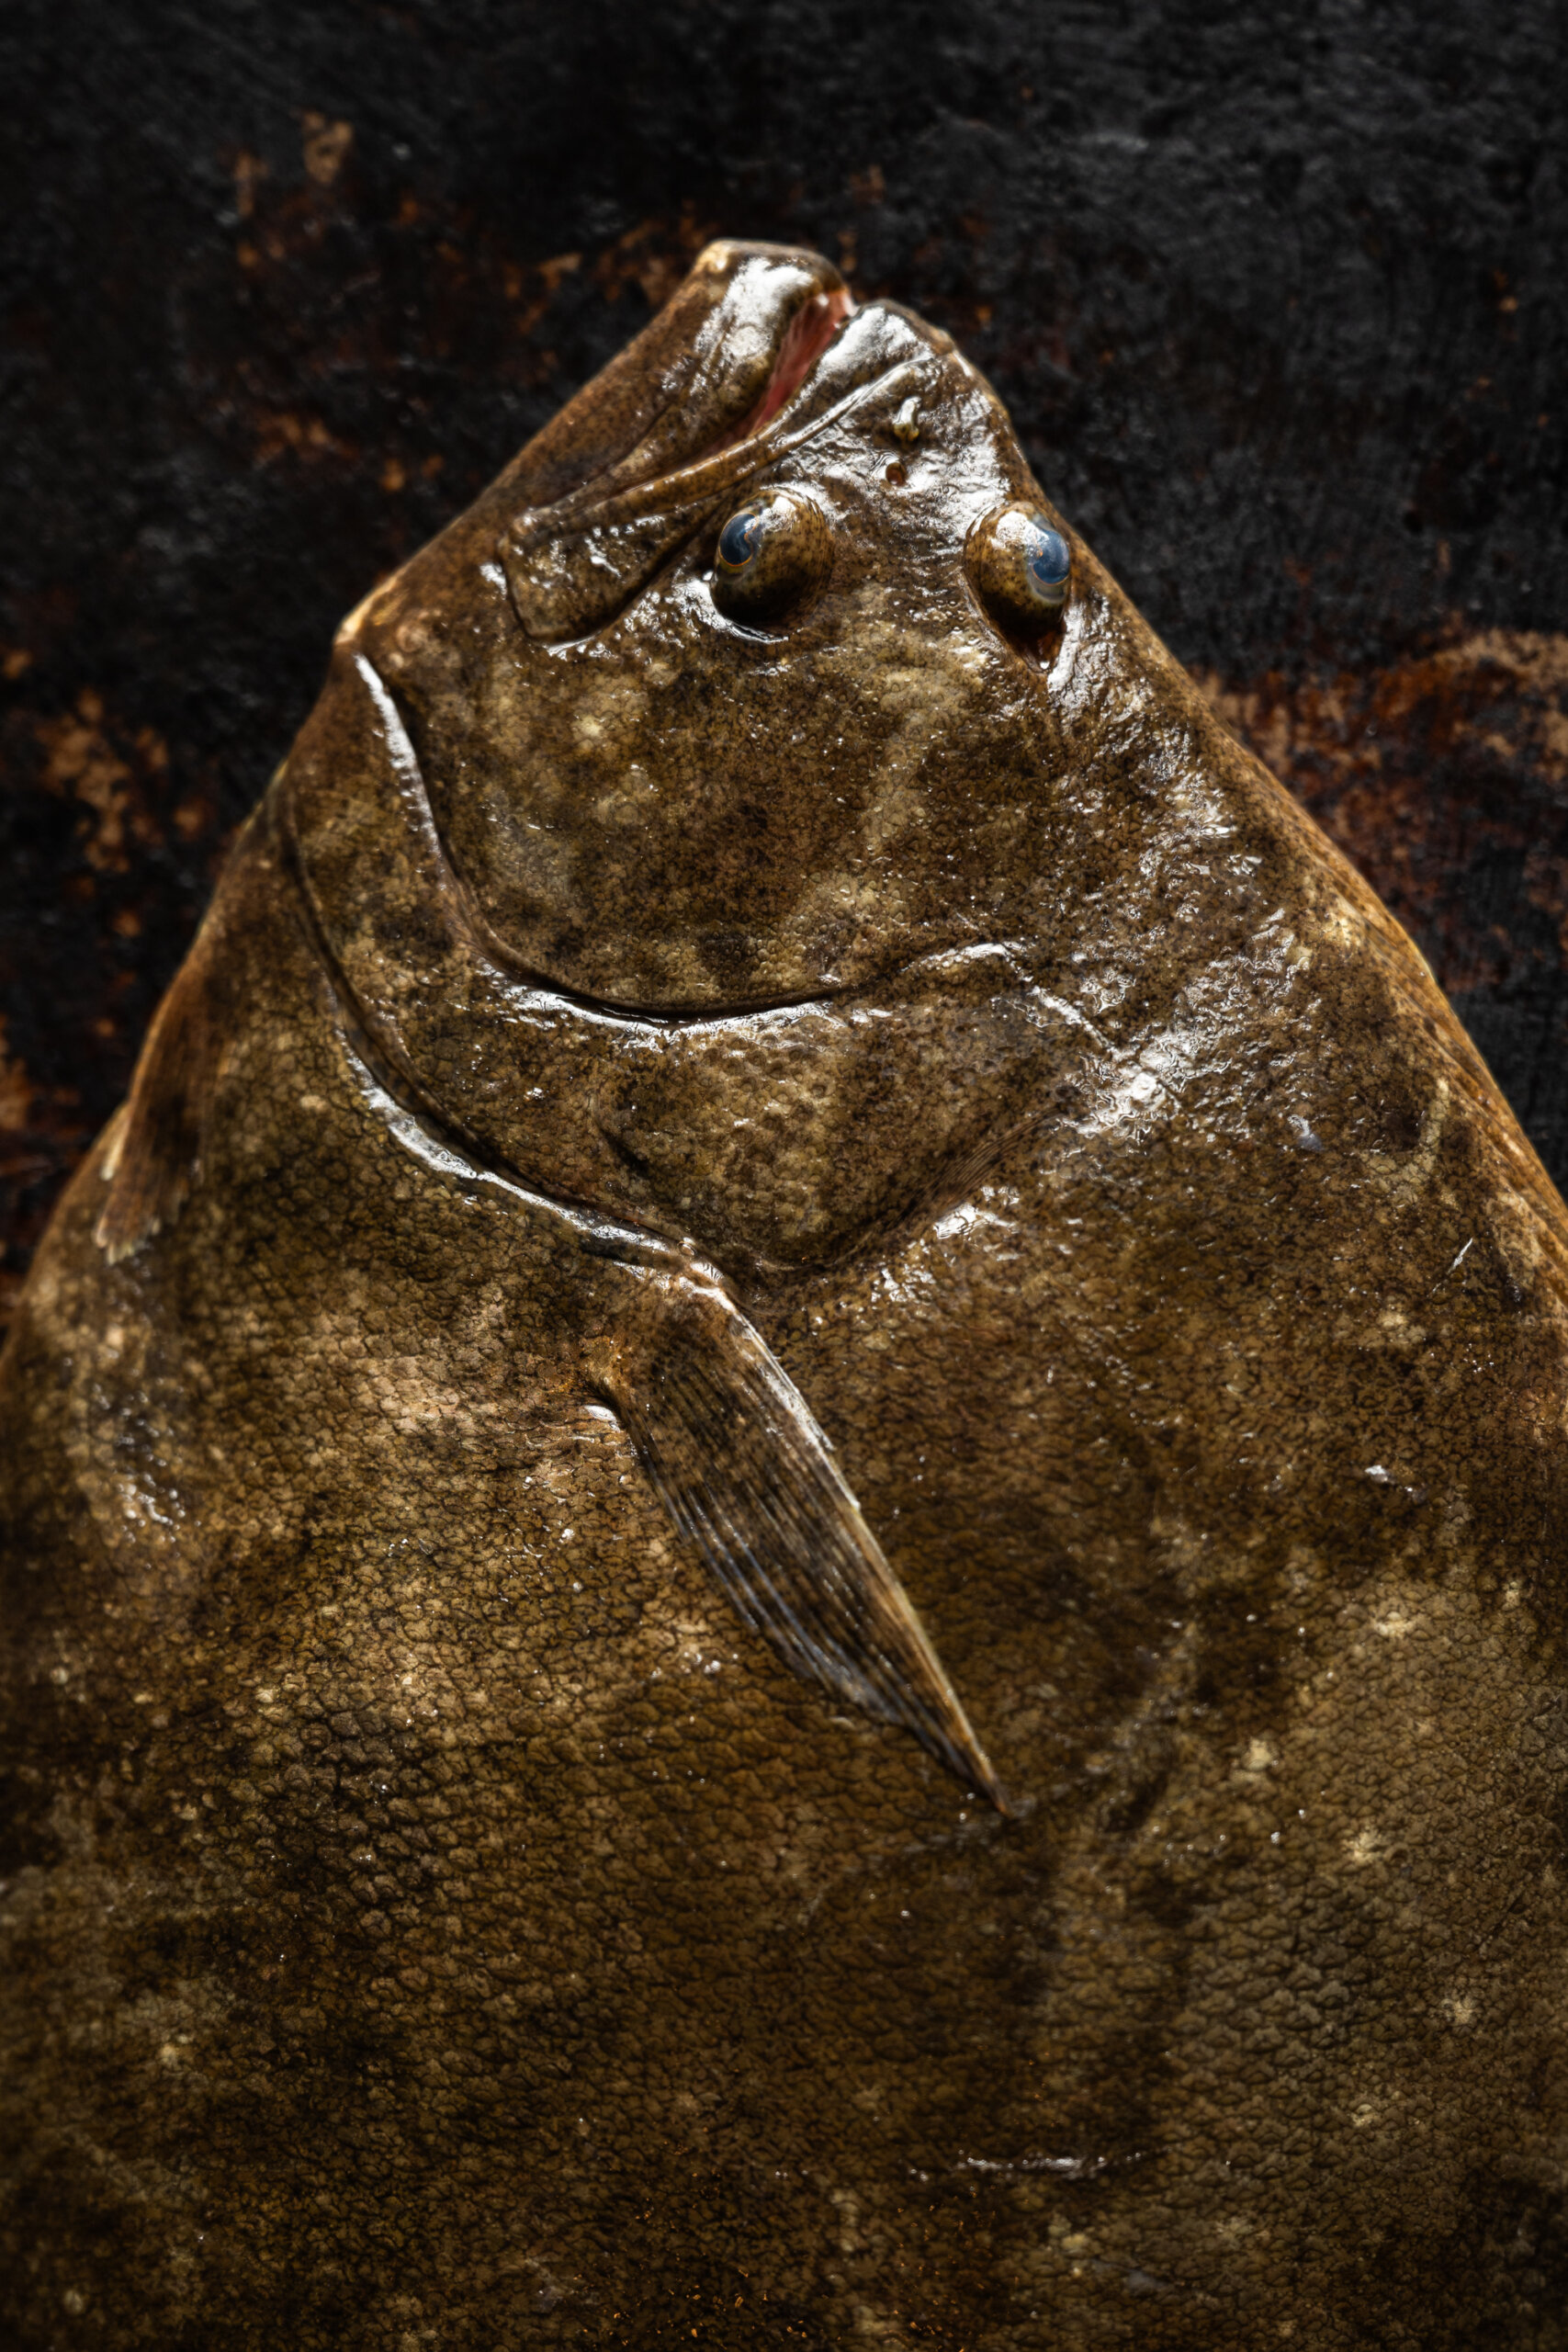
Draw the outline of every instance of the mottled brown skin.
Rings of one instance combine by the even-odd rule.
[[[963,548],[976,515],[1031,489],[1004,413],[942,337],[882,309],[849,320],[795,398],[857,349],[865,397],[834,427],[746,472],[776,353],[837,283],[813,258],[713,248],[649,340],[346,626],[321,704],[240,848],[136,1090],[55,1220],[5,1355],[6,1765],[5,2343],[21,2347],[507,2347],[563,2343],[1028,2347],[1559,2346],[1565,2123],[1562,1594],[1568,1262],[1562,1208],[1405,937],[1199,695],[1077,541],[1066,617],[1035,645],[1005,639],[972,594]],[[900,1729],[839,1704],[748,1632],[660,1504],[604,1371],[636,1323],[625,1264],[578,1249],[552,1201],[712,1260],[821,1421],[1009,1795],[1004,1814]],[[833,523],[832,573],[787,627],[751,636],[720,620],[707,583],[733,483],[681,517],[646,582],[573,637],[538,620],[584,594],[570,533],[591,476],[656,514],[670,475],[716,448],[739,480],[803,486]],[[418,761],[440,840],[401,824],[399,759]],[[919,440],[898,439],[878,385],[919,371]]]

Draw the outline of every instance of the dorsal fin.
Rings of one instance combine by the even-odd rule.
[[[233,1016],[247,926],[247,911],[242,906],[266,855],[262,844],[265,820],[259,811],[236,842],[211,904],[189,952],[155,1014],[136,1066],[126,1112],[104,1168],[109,1189],[95,1229],[95,1238],[116,1263],[175,1221],[198,1179],[207,1118]]]

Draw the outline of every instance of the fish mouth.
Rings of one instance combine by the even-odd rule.
[[[549,646],[590,638],[615,619],[739,484],[874,402],[898,403],[952,353],[951,340],[880,303],[861,310],[833,267],[818,256],[774,248],[715,246],[699,263],[687,288],[715,275],[724,282],[696,322],[678,315],[679,345],[661,360],[671,396],[650,416],[632,400],[641,431],[632,446],[543,502],[516,512],[497,549],[517,619],[530,639]],[[563,413],[613,397],[603,379],[589,386]],[[545,481],[543,470],[520,461],[520,480]],[[682,314],[685,288],[669,311]]]
[[[705,248],[673,297],[633,341],[579,391],[519,456],[502,479],[506,492],[525,512],[554,509],[593,493],[600,498],[658,478],[764,428],[801,384],[855,304],[839,271],[819,254],[772,244],[718,241]]]
[[[739,424],[716,441],[710,455],[761,435],[805,383],[840,328],[858,308],[847,286],[840,286],[816,293],[789,320],[775,347],[771,374],[760,401]]]

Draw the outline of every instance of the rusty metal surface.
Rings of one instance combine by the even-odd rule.
[[[0,171],[6,433],[0,449],[0,735],[5,834],[0,924],[0,1160],[8,1299],[64,1177],[125,1087],[145,1021],[184,952],[228,840],[306,714],[335,618],[453,512],[666,294],[715,231],[807,241],[838,255],[859,291],[895,295],[951,329],[998,383],[1041,477],[1244,734],[1284,774],[1411,928],[1558,1179],[1568,1173],[1568,647],[1563,618],[1562,63],[1558,13],[1536,0],[1496,22],[1452,8],[1241,9],[786,6],[376,8],[62,10],[14,7],[0,40],[12,101]]]

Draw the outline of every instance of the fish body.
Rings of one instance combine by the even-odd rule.
[[[321,703],[239,843],[121,1110],[62,1204],[0,1363],[6,1472],[5,2325],[17,2346],[751,2346],[1536,2347],[1564,2341],[1563,1545],[1568,1244],[1562,1205],[1407,938],[1275,782],[1240,748],[1033,481],[996,397],[943,337],[801,254],[726,244],[481,500],[344,623]],[[1027,628],[994,585],[1021,511],[1071,552],[1065,594]],[[724,572],[735,517],[784,568],[751,607]]]

